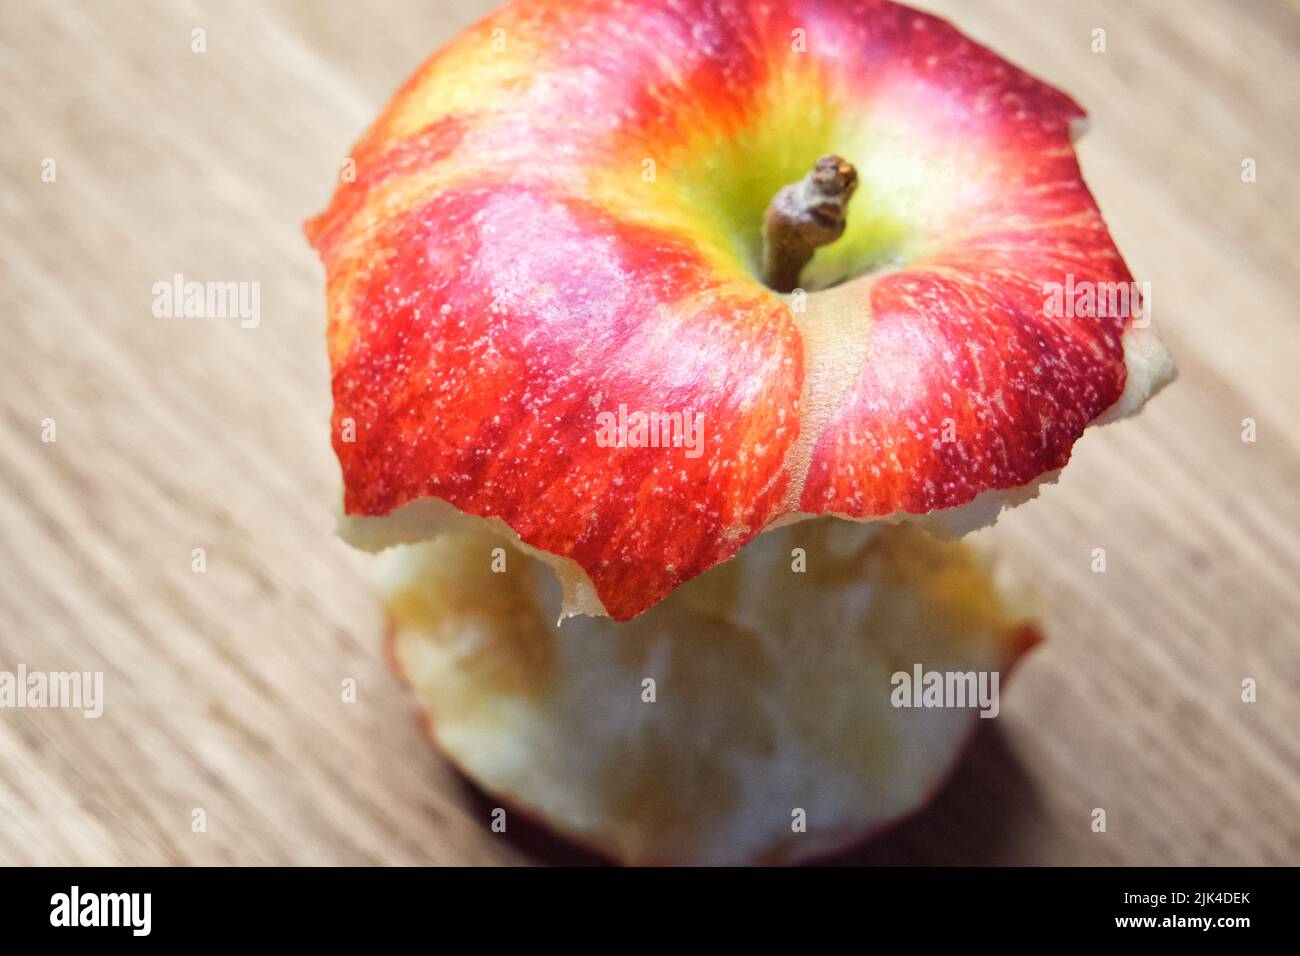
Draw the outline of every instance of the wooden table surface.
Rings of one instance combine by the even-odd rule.
[[[0,864],[479,864],[586,859],[543,833],[491,834],[484,805],[425,745],[413,701],[389,674],[363,556],[333,537],[339,475],[329,445],[322,270],[301,236],[300,221],[323,206],[343,155],[399,83],[437,46],[488,9],[482,0],[377,2],[369,15],[350,2],[5,2],[0,46],[3,368],[0,397],[0,669],[104,671],[106,708],[98,721],[58,710],[0,710]],[[1076,864],[1300,864],[1300,337],[1298,329],[1300,9],[1294,2],[952,2],[924,4],[1082,101],[1094,122],[1081,147],[1084,171],[1136,276],[1151,283],[1154,320],[1180,363],[1182,377],[1138,419],[1087,434],[1060,483],[980,536],[1042,597],[1050,639],[1019,671],[1004,706],[934,805],[845,861]],[[152,285],[174,276],[260,281],[262,323],[154,318]],[[192,29],[206,29],[207,53],[191,52]],[[1107,573],[1090,570],[1095,547],[1107,549]],[[1107,810],[1107,832],[1091,832],[1094,807]],[[356,703],[341,700],[341,681],[357,681]],[[1091,50],[1094,27],[1106,29],[1106,52]],[[1241,700],[1246,677],[1257,681],[1257,702]],[[1257,182],[1242,182],[1244,159],[1256,160]],[[192,571],[193,549],[206,551],[206,573]],[[1256,422],[1257,441],[1242,441],[1244,418]],[[55,420],[56,442],[41,441],[44,420]],[[55,159],[56,181],[42,181],[43,160]]]

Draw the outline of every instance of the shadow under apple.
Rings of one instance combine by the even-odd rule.
[[[967,751],[950,778],[928,805],[886,830],[856,846],[815,862],[825,866],[939,865],[994,865],[1001,862],[1017,826],[1039,805],[1034,787],[995,721],[980,721]],[[607,866],[613,862],[557,834],[523,814],[511,814],[507,833],[497,835],[535,863],[560,866]],[[456,774],[478,820],[488,821],[499,802],[457,770]]]

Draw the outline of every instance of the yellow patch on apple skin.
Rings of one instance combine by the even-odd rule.
[[[511,4],[458,35],[430,59],[406,83],[367,137],[374,137],[376,145],[398,143],[443,118],[487,112],[507,94],[528,84],[546,64],[553,45],[543,42],[547,34],[536,23],[527,5]]]
[[[586,845],[631,863],[781,863],[830,852],[916,808],[940,783],[977,719],[973,710],[896,709],[890,704],[891,675],[920,663],[927,670],[1007,670],[1025,648],[1026,621],[997,593],[985,562],[969,546],[940,542],[912,527],[869,528],[826,519],[775,530],[627,624],[583,618],[551,626],[559,590],[539,562],[511,551],[504,575],[488,571],[486,557],[499,538],[479,531],[447,534],[431,542],[391,549],[379,557],[381,593],[392,623],[394,657],[427,713],[439,748],[486,789]],[[808,572],[791,571],[791,549],[805,548]],[[807,833],[792,832],[792,811],[807,813]],[[646,679],[653,680],[653,701],[646,700]]]
[[[946,125],[952,91],[894,76],[867,90],[817,57],[787,57],[784,36],[775,35],[762,61],[777,65],[740,104],[727,99],[726,108],[682,107],[689,93],[671,88],[662,91],[677,119],[673,126],[629,128],[603,144],[603,154],[581,168],[585,193],[623,219],[690,236],[756,282],[761,279],[762,223],[765,207],[782,187],[802,178],[822,155],[837,154],[856,165],[860,187],[849,205],[845,235],[817,252],[803,276],[803,288],[812,293],[901,265],[954,241],[962,225],[982,208],[1012,172],[999,168],[997,145]],[[654,160],[654,178],[635,175],[646,160]]]

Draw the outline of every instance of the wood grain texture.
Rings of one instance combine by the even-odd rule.
[[[478,864],[583,859],[537,832],[498,837],[486,830],[487,809],[432,753],[382,654],[380,618],[366,586],[367,559],[333,538],[339,476],[329,445],[322,272],[300,234],[300,221],[323,206],[343,155],[394,89],[430,51],[488,8],[481,0],[382,2],[369,15],[340,2],[6,2],[0,46],[3,368],[0,396],[0,669],[103,670],[107,705],[99,721],[62,711],[0,710],[0,864]],[[1155,320],[1183,374],[1139,419],[1088,434],[1059,484],[982,535],[1042,598],[1050,639],[1020,670],[1002,711],[933,806],[844,862],[1207,864],[1300,863],[1300,413],[1297,251],[1300,245],[1299,7],[1289,2],[951,2],[924,4],[1081,100],[1094,122],[1080,149],[1086,175],[1135,274],[1152,285]],[[151,285],[174,275],[261,282],[262,324],[154,318]],[[1090,832],[1091,808],[1107,809],[1108,833]],[[1258,680],[1258,703],[1241,702],[1242,678]],[[192,28],[207,29],[207,53],[190,52]],[[1095,547],[1107,549],[1108,573],[1089,570]],[[1241,182],[1243,158],[1257,160],[1258,182]],[[1091,30],[1107,30],[1107,52],[1091,52]],[[207,833],[191,832],[192,809],[207,811]],[[57,160],[57,182],[41,182],[42,159]],[[343,679],[358,681],[357,703],[340,700]],[[1257,421],[1258,442],[1240,440],[1245,417]],[[43,419],[56,420],[57,442],[41,442]],[[190,570],[196,547],[206,549],[207,573]]]

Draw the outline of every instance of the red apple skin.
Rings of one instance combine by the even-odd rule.
[[[785,490],[780,415],[793,433],[800,378],[800,341],[783,305],[757,285],[746,291],[721,287],[686,242],[616,222],[578,201],[497,183],[448,191],[414,213],[383,223],[375,241],[383,248],[427,250],[421,257],[395,256],[358,283],[356,295],[367,319],[334,376],[335,436],[348,415],[357,421],[356,443],[334,442],[344,469],[348,513],[383,514],[414,498],[434,494],[470,514],[499,517],[533,546],[574,559],[591,575],[611,617],[629,619],[688,579],[727,559],[766,524]],[[597,412],[627,407],[702,412],[707,435],[702,456],[690,459],[680,449],[599,447]],[[656,315],[659,305],[694,300],[694,310]]]
[[[340,184],[328,209],[306,227],[328,271],[334,446],[343,471],[347,514],[379,516],[431,495],[471,515],[501,518],[529,545],[573,560],[586,571],[611,618],[627,621],[681,584],[728,558],[789,511],[867,518],[961,506],[984,490],[1019,487],[1064,464],[1085,426],[1116,401],[1124,388],[1123,318],[1047,318],[1042,285],[1049,282],[1126,282],[1132,280],[1081,177],[1068,134],[1083,113],[1076,103],[929,15],[879,0],[774,3],[646,0],[625,3],[564,1],[511,4],[443,48],[407,83],[353,151],[357,180]],[[806,30],[818,70],[856,95],[916,117],[918,138],[974,152],[985,175],[977,195],[926,254],[889,274],[850,284],[845,294],[859,295],[867,353],[821,430],[809,429],[805,338],[789,304],[739,268],[680,209],[611,200],[610,182],[623,175],[634,193],[643,157],[656,157],[667,179],[694,130],[723,138],[757,120],[790,62],[795,29]],[[703,454],[693,459],[682,449],[600,447],[597,414],[629,409],[702,414]]]
[[[801,511],[862,517],[902,513],[919,514],[965,504],[986,489],[1017,487],[1064,466],[1088,423],[1118,399],[1126,379],[1120,319],[1052,320],[1045,318],[1043,284],[1061,281],[1060,249],[1068,249],[1079,264],[1072,269],[1094,282],[1132,282],[1118,254],[1100,255],[1086,247],[1090,225],[1053,226],[1051,254],[1027,247],[1021,235],[1013,252],[998,249],[999,234],[987,234],[988,249],[971,244],[883,278],[865,290],[874,320],[871,347],[854,388],[818,437],[801,499]],[[1079,202],[1091,202],[1081,181]]]

